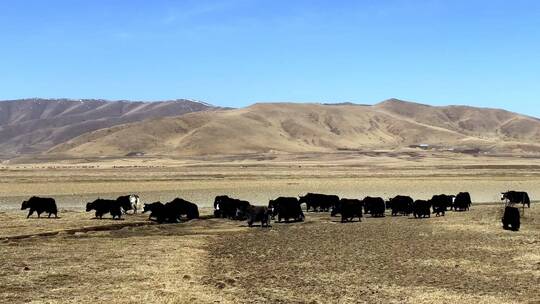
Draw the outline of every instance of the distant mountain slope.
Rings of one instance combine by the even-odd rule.
[[[43,152],[54,146],[85,133],[122,124],[151,118],[181,115],[187,113],[216,109],[212,106],[204,103],[188,100],[178,100],[154,102],[141,102],[94,100],[46,99],[25,99],[21,100],[0,101],[0,155],[13,155]]]
[[[412,119],[417,122],[444,128],[472,136],[489,137],[500,138],[506,140],[520,140],[536,142],[540,141],[540,130],[538,126],[540,119],[517,114],[508,111],[497,109],[478,108],[466,106],[457,106],[435,107],[414,103],[401,101],[396,99],[390,99],[379,104],[375,107],[393,115],[397,115],[402,118]]]
[[[284,152],[331,152],[341,150],[372,149],[398,149],[412,145],[427,144],[448,148],[466,149],[477,148],[488,151],[501,151],[540,152],[540,120],[501,110],[485,109],[466,107],[435,107],[395,100],[389,100],[373,106],[344,104],[332,105],[283,103],[256,104],[247,108],[233,110],[192,113],[177,117],[162,118],[118,126],[85,134],[52,148],[49,153],[76,156],[122,156],[134,151],[157,155],[206,155],[260,153],[273,151]]]

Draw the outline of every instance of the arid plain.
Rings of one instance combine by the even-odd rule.
[[[353,152],[314,154],[262,154],[241,156],[172,159],[158,158],[142,158],[66,160],[42,159],[37,162],[20,161],[4,164],[0,170],[0,265],[0,297],[7,302],[80,302],[110,301],[114,303],[154,302],[159,303],[442,303],[538,303],[540,299],[540,210],[535,202],[530,209],[525,209],[522,230],[516,233],[502,230],[500,192],[511,189],[528,191],[534,201],[540,196],[540,159],[533,156],[471,155],[448,152],[433,152],[409,149],[401,151]],[[440,193],[455,193],[469,190],[475,203],[470,212],[449,212],[446,217],[417,220],[405,217],[366,218],[360,223],[342,224],[327,214],[307,213],[306,223],[274,224],[270,229],[248,228],[245,223],[207,218],[179,224],[149,225],[145,215],[127,215],[125,221],[93,220],[91,214],[84,212],[84,203],[98,197],[115,197],[121,194],[138,193],[144,202],[167,201],[179,196],[198,204],[204,215],[210,215],[214,196],[224,194],[244,199],[260,205],[277,196],[296,196],[309,192],[332,193],[351,198],[373,195],[387,198],[399,193],[422,199]],[[20,202],[31,194],[56,197],[60,212],[60,219],[25,219],[26,212],[20,210]]]

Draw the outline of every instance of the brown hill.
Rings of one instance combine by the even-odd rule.
[[[375,107],[402,118],[412,119],[416,122],[444,128],[472,136],[495,138],[499,138],[506,141],[511,140],[518,140],[537,142],[540,137],[540,130],[538,127],[539,119],[518,114],[498,109],[478,108],[466,106],[457,106],[435,107],[414,103],[401,101],[396,99],[390,99],[379,104]]]
[[[88,133],[53,148],[48,153],[75,156],[122,156],[136,151],[152,155],[207,155],[279,152],[301,153],[306,152],[333,152],[341,150],[398,149],[412,145],[428,144],[443,149],[479,149],[487,151],[501,151],[540,152],[540,120],[501,110],[455,106],[447,107],[435,107],[394,100],[389,100],[373,106],[344,104],[334,105],[281,103],[256,104],[247,108],[233,110],[192,113],[177,117],[164,118],[123,125]]]
[[[54,146],[85,133],[122,124],[151,118],[181,115],[187,113],[214,109],[214,107],[203,103],[187,100],[179,100],[156,102],[141,102],[92,100],[46,99],[25,99],[21,100],[0,101],[0,155],[11,155],[43,152]]]

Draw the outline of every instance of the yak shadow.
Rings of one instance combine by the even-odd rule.
[[[360,220],[346,221],[342,222],[341,220],[333,220],[329,221],[332,223],[347,224],[357,223],[361,223],[364,222]]]
[[[123,221],[126,219],[124,218],[119,218],[115,219],[111,218],[104,218],[94,217],[90,219],[95,220],[106,220],[119,221]]]
[[[250,225],[246,224],[244,225],[240,225],[237,227],[248,228],[272,228],[272,225],[266,226],[264,226],[261,224],[249,226]]]
[[[508,231],[515,232],[519,232],[519,229],[508,227],[505,228],[503,225],[502,229]]]
[[[60,219],[63,217],[46,217],[48,216],[43,217],[31,216],[32,217],[27,217],[27,219],[34,219],[39,220],[46,219],[51,220],[56,219]]]
[[[156,219],[152,218],[147,218],[146,221],[148,221],[156,223],[160,225],[163,224],[181,224],[189,222],[195,220],[203,220],[207,218],[195,218],[191,219],[185,218],[181,218],[180,221],[176,222],[166,221],[160,222]]]
[[[282,222],[275,221],[272,223],[282,225],[287,225],[299,223],[306,223],[305,221],[301,221],[295,220],[297,221],[280,221]]]

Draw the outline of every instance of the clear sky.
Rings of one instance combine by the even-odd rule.
[[[500,0],[348,1],[288,0],[188,0],[184,1],[92,0],[0,0],[0,99],[31,97],[53,97],[152,100],[183,98],[198,99],[219,105],[239,107],[262,101],[341,102],[374,103],[392,97],[437,105],[458,104],[503,108],[540,117],[540,0]]]

